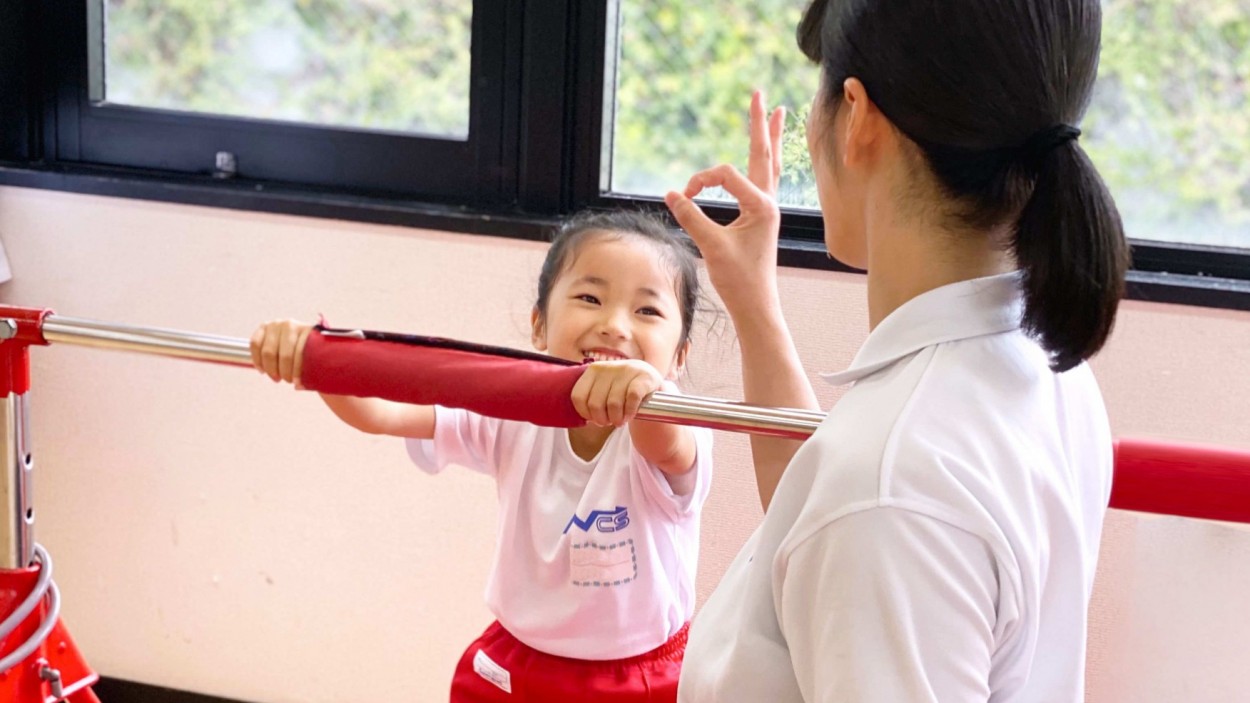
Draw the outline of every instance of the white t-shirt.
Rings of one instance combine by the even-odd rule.
[[[835,384],[855,382],[787,468],[763,522],[745,545],[692,626],[678,698],[684,703],[1012,702],[1082,702],[1087,612],[1112,474],[1111,438],[1101,395],[1087,365],[1056,375],[1040,347],[1019,330],[1021,307],[1015,273],[949,285],[919,296],[896,310],[871,333],[849,370],[827,377]]]
[[[700,511],[709,491],[711,477],[712,431],[696,428],[695,489],[687,496],[675,496],[663,473],[636,453],[627,428],[615,429],[595,458],[585,462],[572,451],[566,430],[484,417],[467,411],[437,407],[434,439],[406,441],[410,457],[422,469],[433,474],[454,463],[495,477],[500,507],[496,552],[486,591],[487,606],[510,633],[532,648],[558,656],[587,660],[618,659],[638,655],[660,646],[681,629],[693,615]]]

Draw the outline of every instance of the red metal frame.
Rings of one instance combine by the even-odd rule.
[[[29,363],[29,345],[48,345],[42,334],[42,325],[45,318],[53,312],[50,310],[0,306],[0,319],[11,320],[16,326],[11,332],[11,337],[0,344],[0,397],[11,393],[22,394],[28,391],[30,386]]]
[[[52,630],[33,653],[7,671],[0,671],[0,701],[7,703],[46,703],[60,701],[72,703],[100,703],[91,688],[100,678],[87,664],[62,621],[58,616]],[[29,346],[47,345],[42,333],[43,320],[53,311],[47,310],[0,306],[0,318],[5,326],[4,333],[7,338],[0,341],[0,398],[25,395],[30,389]],[[37,563],[23,568],[0,570],[0,621],[7,620],[35,590],[40,572],[46,565]],[[49,595],[45,594],[32,612],[0,641],[0,659],[18,650],[35,635],[50,614]]]
[[[100,703],[91,688],[100,678],[87,664],[60,618],[37,651],[7,672],[0,672],[0,701],[7,703],[45,703],[64,700],[70,703]],[[25,569],[11,570],[0,570],[0,620],[6,619],[33,590],[41,567],[34,566]],[[46,599],[5,639],[0,641],[0,658],[15,650],[34,634],[47,615]]]

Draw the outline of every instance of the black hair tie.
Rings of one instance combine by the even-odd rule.
[[[1020,146],[1018,152],[1020,160],[1026,164],[1033,166],[1038,165],[1045,156],[1054,149],[1078,138],[1082,132],[1079,128],[1060,123],[1036,133]]]

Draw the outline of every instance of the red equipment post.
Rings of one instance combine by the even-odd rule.
[[[99,678],[86,664],[59,617],[59,595],[51,578],[52,560],[33,538],[34,511],[31,493],[31,476],[34,464],[29,439],[28,407],[30,384],[29,346],[47,344],[42,333],[43,321],[52,311],[0,306],[0,499],[0,701],[7,703],[100,703],[90,688]]]

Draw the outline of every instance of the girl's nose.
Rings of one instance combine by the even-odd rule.
[[[625,338],[628,333],[627,315],[619,311],[614,311],[606,310],[600,322],[599,329],[600,336],[611,338]]]

